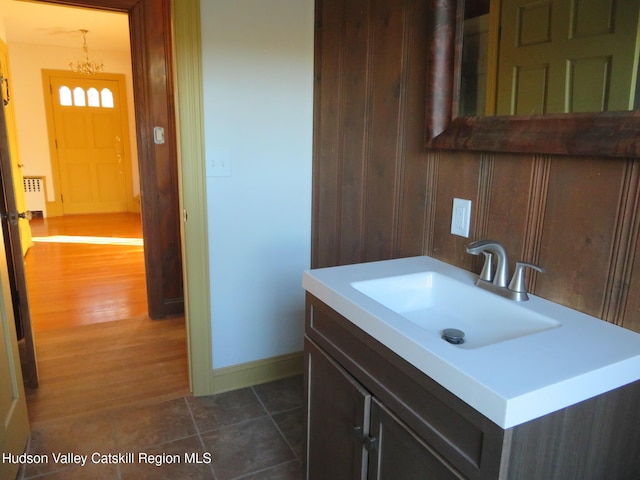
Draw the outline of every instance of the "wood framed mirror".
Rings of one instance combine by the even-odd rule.
[[[431,25],[428,35],[429,45],[426,102],[426,144],[428,148],[445,149],[575,155],[591,155],[621,157],[640,157],[640,110],[608,111],[597,113],[549,113],[522,115],[463,116],[459,114],[461,98],[460,94],[461,78],[463,28],[465,3],[473,0],[429,0]]]

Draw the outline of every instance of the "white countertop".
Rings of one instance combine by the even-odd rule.
[[[464,270],[426,256],[309,270],[303,273],[303,287],[343,316],[501,427],[507,429],[640,379],[640,334],[532,295],[529,301],[517,303],[521,307],[552,317],[561,323],[560,327],[473,349],[460,348],[421,328],[352,287],[352,282],[430,271],[440,273],[472,286],[477,276]]]

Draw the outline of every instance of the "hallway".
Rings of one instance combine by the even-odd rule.
[[[63,419],[139,403],[157,402],[181,397],[188,394],[188,370],[185,326],[183,317],[154,321],[147,317],[144,262],[140,214],[131,213],[68,216],[31,220],[34,244],[25,257],[28,289],[40,376],[40,389],[27,394],[31,424]]]
[[[116,213],[110,214],[65,216],[30,220],[34,244],[25,255],[25,263],[33,329],[35,333],[74,326],[113,321],[141,316],[147,313],[143,242],[140,215],[135,213]]]

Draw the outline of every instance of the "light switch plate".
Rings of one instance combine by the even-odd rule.
[[[453,200],[452,218],[451,221],[451,234],[452,234],[468,238],[469,236],[471,213],[471,208],[472,204],[471,200],[455,198]]]

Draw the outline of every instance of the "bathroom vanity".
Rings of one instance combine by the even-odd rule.
[[[640,335],[533,296],[513,311],[513,304],[474,287],[475,275],[425,256],[307,271],[302,282],[307,291],[305,336],[307,427],[306,478],[311,479],[504,479],[640,479]],[[517,323],[520,308],[528,328],[517,328],[505,337],[500,322],[488,326],[486,336],[470,327],[468,344],[452,345],[443,340],[428,318],[442,311],[453,328],[459,326],[455,310],[466,316],[490,312]],[[423,304],[417,295],[428,297],[437,290],[438,296]],[[418,325],[415,312],[428,319]]]

